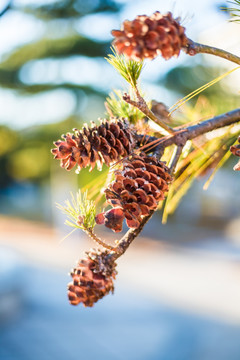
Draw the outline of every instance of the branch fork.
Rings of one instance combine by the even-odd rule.
[[[141,112],[145,114],[148,118],[152,120],[157,124],[164,129],[170,134],[174,134],[174,130],[169,126],[165,123],[157,116],[150,110],[146,102],[137,89],[136,88],[136,93],[137,101],[132,100],[130,96],[126,92],[123,96],[123,100],[139,109]]]

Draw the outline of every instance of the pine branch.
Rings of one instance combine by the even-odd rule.
[[[240,109],[235,109],[235,110],[225,113],[207,120],[195,125],[189,127],[185,129],[185,134],[181,133],[179,134],[180,136],[180,142],[179,140],[178,135],[176,136],[177,142],[181,143],[181,139],[184,138],[184,143],[188,140],[194,139],[195,138],[199,136],[214,130],[217,129],[236,123],[240,121]],[[178,145],[177,143],[175,144]]]
[[[231,125],[240,121],[240,109],[235,109],[235,110],[225,113],[202,122],[198,124],[187,127],[181,127],[178,131],[175,127],[175,134],[170,136],[166,136],[160,139],[153,137],[146,137],[149,143],[145,146],[150,146],[150,142],[155,141],[155,146],[159,146],[163,149],[174,144],[178,146],[184,146],[187,141],[196,138],[201,135],[205,134],[211,131]]]
[[[191,56],[193,56],[197,54],[202,53],[214,55],[225,59],[229,61],[237,64],[240,65],[240,57],[237,56],[224,50],[210,46],[201,44],[188,39],[189,41],[188,45],[184,48],[183,49],[185,52]]]
[[[82,194],[80,190],[76,195],[71,194],[71,201],[66,200],[64,205],[57,204],[57,206],[63,213],[67,215],[68,219],[65,222],[65,224],[76,229],[80,229],[84,231],[88,236],[100,245],[112,252],[115,248],[101,240],[94,232],[93,229],[96,224],[95,218],[96,214],[96,208],[94,202],[87,198],[87,191]]]
[[[123,255],[126,251],[135,238],[140,234],[143,229],[143,228],[148,221],[149,221],[152,216],[154,212],[154,210],[151,210],[149,214],[150,215],[145,216],[142,221],[140,225],[137,229],[131,229],[119,240],[115,249],[115,254],[111,254],[111,256],[114,260]]]
[[[150,110],[145,100],[140,94],[137,83],[141,73],[143,66],[143,62],[141,61],[130,60],[124,55],[119,55],[115,48],[112,48],[113,53],[108,56],[107,60],[118,72],[131,86],[134,92],[136,97],[136,101],[132,100],[130,96],[126,92],[123,96],[122,99],[127,103],[133,106],[138,109],[149,118],[155,122],[169,133],[171,134],[174,133],[174,130],[166,124],[157,116]]]
[[[136,123],[140,120],[144,118],[145,116],[137,107],[133,106],[125,101],[123,99],[123,93],[119,90],[113,90],[115,91],[108,96],[105,103],[105,107],[107,110],[107,112],[110,117],[116,117],[120,118],[122,117],[128,119],[130,123]]]
[[[84,230],[87,235],[93,240],[100,245],[110,251],[113,251],[117,253],[119,251],[115,248],[117,247],[114,247],[102,240],[94,233],[92,228],[85,228]]]
[[[140,143],[143,136],[146,144],[140,149],[147,151],[151,151],[149,149],[153,149],[156,147],[160,148],[162,153],[166,147],[173,145],[184,146],[188,140],[191,140],[201,135],[208,133],[208,132],[234,124],[240,121],[240,109],[235,109],[235,110],[222,114],[192,126],[187,127],[175,128],[175,133],[172,135],[165,136],[159,139],[158,137],[145,135],[138,135],[137,138]]]
[[[132,100],[130,96],[126,93],[123,96],[123,100],[139,109],[141,112],[145,114],[148,118],[152,120],[169,133],[172,134],[174,133],[174,130],[165,123],[157,116],[150,110],[146,102],[143,98],[139,93],[140,92],[136,91],[137,101]]]
[[[199,136],[207,133],[214,130],[240,122],[240,108],[232,111],[212,118],[195,125],[180,129],[174,134],[170,136],[166,136],[160,139],[153,137],[146,137],[149,143],[145,146],[149,146],[151,141],[155,141],[159,152],[159,145],[163,149],[174,144],[178,146],[175,156],[171,165],[175,168],[180,156],[182,148],[188,140],[191,140]],[[140,225],[137,229],[131,229],[119,240],[115,249],[114,248],[115,253],[111,255],[115,259],[123,255],[129,246],[142,230],[145,225],[150,219],[155,211],[153,209],[148,216],[144,217]]]

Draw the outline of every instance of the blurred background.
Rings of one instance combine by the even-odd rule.
[[[188,37],[200,42],[215,46],[240,55],[239,24],[229,22],[228,13],[219,8],[228,5],[218,0],[195,2],[188,0],[169,1],[79,0],[0,0],[0,360],[53,359],[139,359],[188,360],[240,359],[240,232],[239,175],[231,170],[237,159],[231,158],[217,174],[208,190],[203,192],[204,178],[198,179],[166,225],[162,225],[160,213],[155,215],[142,234],[119,262],[115,294],[102,300],[92,309],[69,306],[65,287],[70,280],[68,273],[80,256],[94,244],[78,231],[62,241],[69,231],[64,224],[64,217],[56,207],[56,202],[61,203],[80,187],[87,183],[97,174],[82,170],[80,175],[61,169],[50,153],[52,143],[74,127],[81,127],[83,123],[105,116],[104,99],[114,89],[127,89],[125,83],[104,58],[110,52],[111,30],[119,27],[121,22],[127,18],[131,20],[138,14],[172,11],[175,17],[181,16]],[[161,101],[170,106],[177,100],[235,66],[211,56],[190,57],[183,54],[166,62],[161,58],[145,63],[141,83],[147,98]],[[190,121],[198,119],[200,115],[207,118],[239,107],[240,75],[235,73],[205,91],[200,99],[189,104],[184,110]],[[108,231],[101,235],[110,242],[116,238]]]

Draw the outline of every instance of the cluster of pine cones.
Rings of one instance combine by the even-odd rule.
[[[157,208],[159,202],[163,200],[168,189],[168,185],[171,181],[170,170],[166,165],[155,157],[142,152],[138,155],[136,130],[124,119],[113,118],[109,120],[102,120],[98,126],[93,122],[89,128],[87,124],[80,130],[74,129],[72,133],[62,134],[62,139],[55,142],[55,147],[52,151],[54,158],[60,160],[61,167],[71,171],[76,165],[78,173],[82,168],[90,167],[90,172],[96,166],[100,171],[104,162],[107,166],[117,164],[114,173],[115,179],[105,190],[106,200],[111,205],[111,209],[96,216],[96,223],[102,224],[116,232],[121,231],[124,218],[128,227],[135,229],[139,228],[144,217],[148,215]],[[124,53],[130,58],[142,59],[147,58],[153,59],[160,54],[166,59],[179,55],[180,49],[187,45],[187,38],[184,33],[184,29],[179,23],[177,19],[173,19],[172,14],[162,15],[157,12],[150,16],[138,16],[134,21],[125,21],[122,30],[112,32],[115,37],[114,43],[119,53]],[[68,297],[71,304],[76,305],[81,303],[85,306],[91,307],[100,299],[114,290],[113,280],[116,276],[116,254],[108,250],[90,250],[71,272],[72,281],[68,285]]]
[[[161,161],[154,156],[146,154],[137,148],[138,143],[135,129],[124,119],[113,118],[109,120],[102,120],[99,125],[92,123],[91,127],[85,126],[80,130],[74,129],[73,133],[68,133],[55,143],[55,148],[51,150],[55,158],[60,160],[60,165],[68,171],[76,166],[78,172],[83,168],[90,167],[90,172],[96,165],[100,171],[104,162],[108,166],[117,164],[114,172],[115,180],[105,189],[106,201],[111,205],[111,209],[96,216],[96,223],[102,224],[116,232],[122,231],[124,218],[128,227],[134,229],[140,228],[143,219],[157,209],[159,202],[163,200],[172,180],[169,168]],[[179,56],[180,50],[188,46],[189,40],[185,34],[185,28],[180,25],[179,19],[174,19],[172,13],[162,15],[159,11],[150,16],[138,16],[132,21],[125,20],[121,30],[113,30],[111,34],[115,37],[113,44],[119,53],[125,54],[128,58],[140,60],[147,58],[153,59],[160,54],[166,60],[174,56]],[[93,250],[86,253],[85,258],[80,260],[77,265],[71,272],[72,281],[68,285],[68,297],[71,304],[76,305],[81,303],[85,306],[91,307],[100,299],[114,290],[113,281],[117,274],[115,261],[119,254],[109,250]],[[155,104],[153,111],[159,113],[165,119],[169,112],[163,105]],[[233,154],[240,157],[240,137],[238,138],[239,144],[229,148]],[[234,168],[234,170],[240,170],[240,160]]]
[[[74,134],[69,133],[62,136],[64,140],[55,142],[56,147],[52,151],[56,159],[61,159],[61,166],[69,170],[77,164],[79,169],[83,168],[90,165],[93,170],[96,161],[100,162],[100,168],[104,162],[109,165],[121,159],[119,163],[118,169],[114,171],[115,175],[115,180],[105,191],[107,201],[114,208],[104,213],[100,214],[96,217],[96,223],[102,224],[116,232],[121,231],[124,217],[129,228],[138,228],[143,217],[149,214],[151,210],[156,209],[159,201],[164,199],[164,195],[168,190],[168,184],[171,180],[168,167],[154,156],[149,156],[142,152],[140,155],[130,155],[133,151],[136,143],[134,137],[134,131],[126,120],[120,119],[113,119],[108,121],[104,119],[99,126],[93,125],[90,129],[85,126],[82,130],[75,130]]]
[[[143,16],[138,16],[132,21],[124,21],[121,30],[113,30],[111,34],[115,37],[113,44],[119,53],[123,53],[129,58],[138,60],[146,58],[153,59],[157,56],[160,55],[167,60],[174,56],[178,56],[182,47],[186,47],[188,43],[188,39],[185,34],[185,28],[181,26],[178,19],[174,19],[171,11],[164,15],[157,11],[150,16],[142,15]]]
[[[76,164],[79,170],[88,166],[93,169],[97,162],[100,169],[103,163],[109,165],[117,162],[117,167],[114,172],[115,179],[105,190],[107,202],[113,207],[109,210],[96,216],[96,223],[102,224],[116,232],[121,231],[124,218],[129,228],[138,228],[143,218],[157,208],[159,201],[163,200],[165,194],[168,190],[168,185],[171,180],[168,167],[154,156],[150,156],[142,152],[138,155],[134,154],[136,146],[135,131],[127,121],[123,119],[102,120],[99,126],[93,124],[91,128],[85,126],[80,130],[62,136],[63,140],[59,140],[54,143],[56,147],[52,151],[56,159],[61,160],[61,166],[67,170],[72,169]],[[76,305],[81,303],[85,306],[91,307],[100,299],[114,290],[113,281],[117,273],[115,269],[116,263],[110,251],[93,250],[85,254],[85,258],[79,261],[77,265],[71,272],[72,281],[68,286],[68,297],[71,304]]]

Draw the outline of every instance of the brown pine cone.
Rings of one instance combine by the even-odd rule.
[[[230,151],[231,151],[233,155],[240,157],[240,144],[236,145],[234,145],[230,147]],[[239,162],[235,165],[233,169],[236,171],[240,171],[240,159]],[[240,143],[240,135],[238,138],[238,142]]]
[[[109,293],[110,291],[113,292],[114,288],[113,281],[117,273],[115,269],[116,263],[112,260],[107,251],[95,250],[94,249],[86,253],[87,257],[79,261],[77,266],[71,271],[71,275],[73,279],[71,283],[68,284],[68,296],[69,300],[72,305],[77,305],[82,302],[85,307],[91,307],[100,299]]]
[[[115,171],[115,175],[116,179],[109,186],[105,191],[107,200],[113,207],[113,208],[104,213],[104,224],[116,232],[121,231],[124,218],[126,218],[126,222],[129,228],[138,228],[141,222],[142,218],[150,213],[150,210],[153,210],[157,208],[159,201],[164,200],[164,195],[168,190],[168,183],[170,183],[172,179],[169,173],[169,168],[162,162],[157,160],[155,156],[147,156],[144,152],[139,155],[135,155],[126,160],[123,160],[121,169]]]
[[[114,119],[108,120],[103,120],[99,126],[92,123],[92,127],[88,129],[87,125],[80,130],[74,129],[74,134],[68,132],[66,135],[62,135],[63,140],[59,140],[55,142],[56,147],[50,151],[55,155],[55,159],[61,159],[61,166],[67,170],[71,170],[76,164],[78,168],[77,171],[90,165],[91,166],[90,171],[97,165],[100,171],[104,162],[107,166],[116,161],[129,154],[134,146],[134,142],[133,133],[128,122],[124,119]]]
[[[137,59],[137,60],[146,58],[153,59],[160,54],[167,60],[174,56],[178,56],[182,47],[186,46],[188,42],[188,39],[185,34],[185,28],[180,25],[178,19],[174,19],[171,12],[164,15],[157,11],[153,15],[149,16],[144,15],[138,16],[132,21],[124,21],[121,30],[113,30],[112,34],[115,38],[113,44],[119,53],[123,53],[128,57],[132,59]]]

